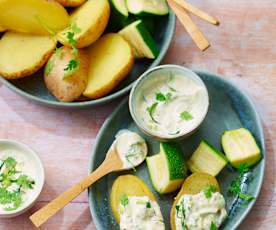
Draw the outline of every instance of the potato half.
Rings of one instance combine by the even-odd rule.
[[[0,75],[7,79],[16,79],[31,75],[42,67],[47,61],[53,52],[56,46],[57,41],[48,36],[30,35],[22,33],[14,32],[6,32],[3,36],[0,41]]]
[[[126,194],[128,196],[148,196],[150,200],[155,201],[157,201],[156,200],[153,194],[147,186],[139,177],[132,175],[122,175],[124,176],[119,176],[114,182],[112,186],[112,188],[110,196],[111,208],[116,221],[120,224],[120,216],[119,212],[120,202],[120,198],[122,194]]]
[[[81,48],[88,46],[97,40],[101,36],[105,29],[109,19],[110,12],[110,8],[108,0],[88,0],[83,4],[72,12],[70,16],[70,22],[80,28],[80,32],[75,34],[74,38],[77,42],[76,47]],[[58,40],[64,45],[69,46],[67,35],[68,32],[73,32],[70,27],[62,31],[58,35]]]
[[[87,49],[90,57],[90,62],[88,84],[83,96],[93,99],[99,98],[109,93],[125,78],[132,68],[134,63],[134,56],[131,48],[129,44],[125,41],[121,35],[113,33],[103,35],[98,41],[93,44]]]
[[[88,58],[86,53],[82,50],[78,50],[78,57],[80,61],[80,65],[76,71],[72,75],[65,77],[65,72],[64,70],[68,64],[70,60],[75,59],[72,49],[68,47],[61,47],[59,53],[55,52],[49,60],[47,65],[51,65],[50,70],[44,72],[44,79],[46,86],[51,93],[59,100],[65,102],[70,102],[75,100],[79,98],[82,94],[86,87],[87,82],[88,64]]]
[[[55,1],[43,0],[0,0],[0,21],[2,26],[9,30],[28,33],[32,34],[43,35],[49,35],[49,32],[44,28],[46,27],[55,32],[62,30],[69,26],[69,16],[65,8]]]
[[[66,7],[75,7],[79,6],[85,2],[87,0],[55,0],[58,2],[62,5]]]
[[[0,24],[0,32],[4,32],[6,29],[2,26]]]
[[[183,194],[196,194],[201,192],[206,186],[211,185],[215,186],[218,192],[220,192],[220,189],[219,184],[215,177],[209,174],[200,172],[196,172],[198,173],[194,173],[187,178],[184,182],[182,186],[180,191],[176,197],[172,207],[170,215],[171,229],[174,230],[176,229],[175,222],[175,214],[176,206]]]

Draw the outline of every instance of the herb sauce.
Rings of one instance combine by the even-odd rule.
[[[137,103],[137,115],[144,127],[161,136],[172,136],[184,133],[187,133],[195,128],[201,121],[205,115],[208,108],[208,96],[204,87],[195,80],[178,74],[174,75],[171,73],[170,77],[163,75],[154,78],[143,86],[140,90],[136,103]]]
[[[120,201],[120,229],[123,230],[165,230],[165,227],[162,215],[159,207],[156,201],[152,201],[146,196],[128,196],[124,195]]]

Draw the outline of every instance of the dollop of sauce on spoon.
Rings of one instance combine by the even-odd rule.
[[[147,155],[148,151],[146,143],[144,139],[138,134],[134,132],[127,130],[120,130],[116,136],[115,143],[114,141],[114,146],[120,158],[123,163],[123,169],[130,169],[135,167],[141,164],[145,159]]]

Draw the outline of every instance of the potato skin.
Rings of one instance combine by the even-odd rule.
[[[41,69],[53,53],[56,46],[56,41],[48,37],[43,36],[31,35],[20,33],[7,31],[3,36],[0,41],[0,75],[9,80],[17,79],[25,77],[30,75]],[[25,63],[25,66],[18,67],[18,62],[22,63],[22,59],[30,59],[31,55],[33,55],[33,60],[29,63]],[[9,72],[6,67],[11,64],[13,67],[13,71],[9,70]],[[42,50],[42,42],[44,47]]]
[[[58,57],[56,53],[52,55],[49,61],[53,62],[53,67],[49,74],[44,73],[44,79],[46,86],[51,93],[60,101],[65,102],[71,102],[79,98],[82,94],[86,87],[87,82],[88,64],[88,57],[85,51],[79,50],[78,54],[80,61],[80,66],[76,72],[64,79],[64,70],[71,59],[73,59],[74,55],[71,48],[67,47],[61,47],[61,57]]]
[[[55,0],[65,7],[76,7],[81,5],[87,0]]]
[[[175,224],[174,218],[175,216],[175,208],[182,195],[187,194],[191,194],[193,195],[198,193],[202,191],[206,186],[210,185],[214,185],[219,193],[220,189],[219,184],[215,177],[209,174],[201,172],[196,172],[198,173],[194,173],[187,178],[184,182],[179,192],[176,197],[172,207],[171,209],[170,216],[171,229],[174,230],[176,229]]]
[[[118,224],[120,221],[119,209],[120,201],[120,197],[122,194],[126,194],[128,196],[148,196],[152,201],[156,201],[156,200],[153,194],[147,186],[139,177],[133,175],[127,174],[129,175],[123,175],[118,177],[114,182],[112,186],[112,188],[110,196],[111,208],[116,221],[117,221]]]
[[[74,10],[70,16],[70,22],[75,24],[81,29],[81,33],[75,34],[75,39],[77,42],[76,47],[79,48],[87,47],[97,40],[103,33],[108,23],[110,14],[110,8],[108,0],[91,0],[86,2],[76,9]],[[71,46],[68,41],[66,34],[73,31],[69,28],[62,30],[58,35],[59,42],[66,46]],[[96,4],[103,4],[103,9],[99,12],[93,12],[93,10],[96,6]],[[92,17],[97,14],[97,18],[93,20],[89,18]],[[90,23],[88,27],[85,25],[86,23]],[[84,17],[84,14],[89,14],[87,13],[91,14]],[[100,2],[102,3],[97,3],[97,1]]]

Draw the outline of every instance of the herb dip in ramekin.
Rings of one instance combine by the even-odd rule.
[[[163,66],[159,66],[144,73],[134,86],[131,92],[130,99],[130,109],[132,117],[138,126],[146,133],[159,139],[170,140],[185,136],[191,133],[197,129],[204,119],[207,113],[209,105],[209,101],[207,89],[203,82],[195,73],[190,70],[180,66],[170,65],[165,65]]]

